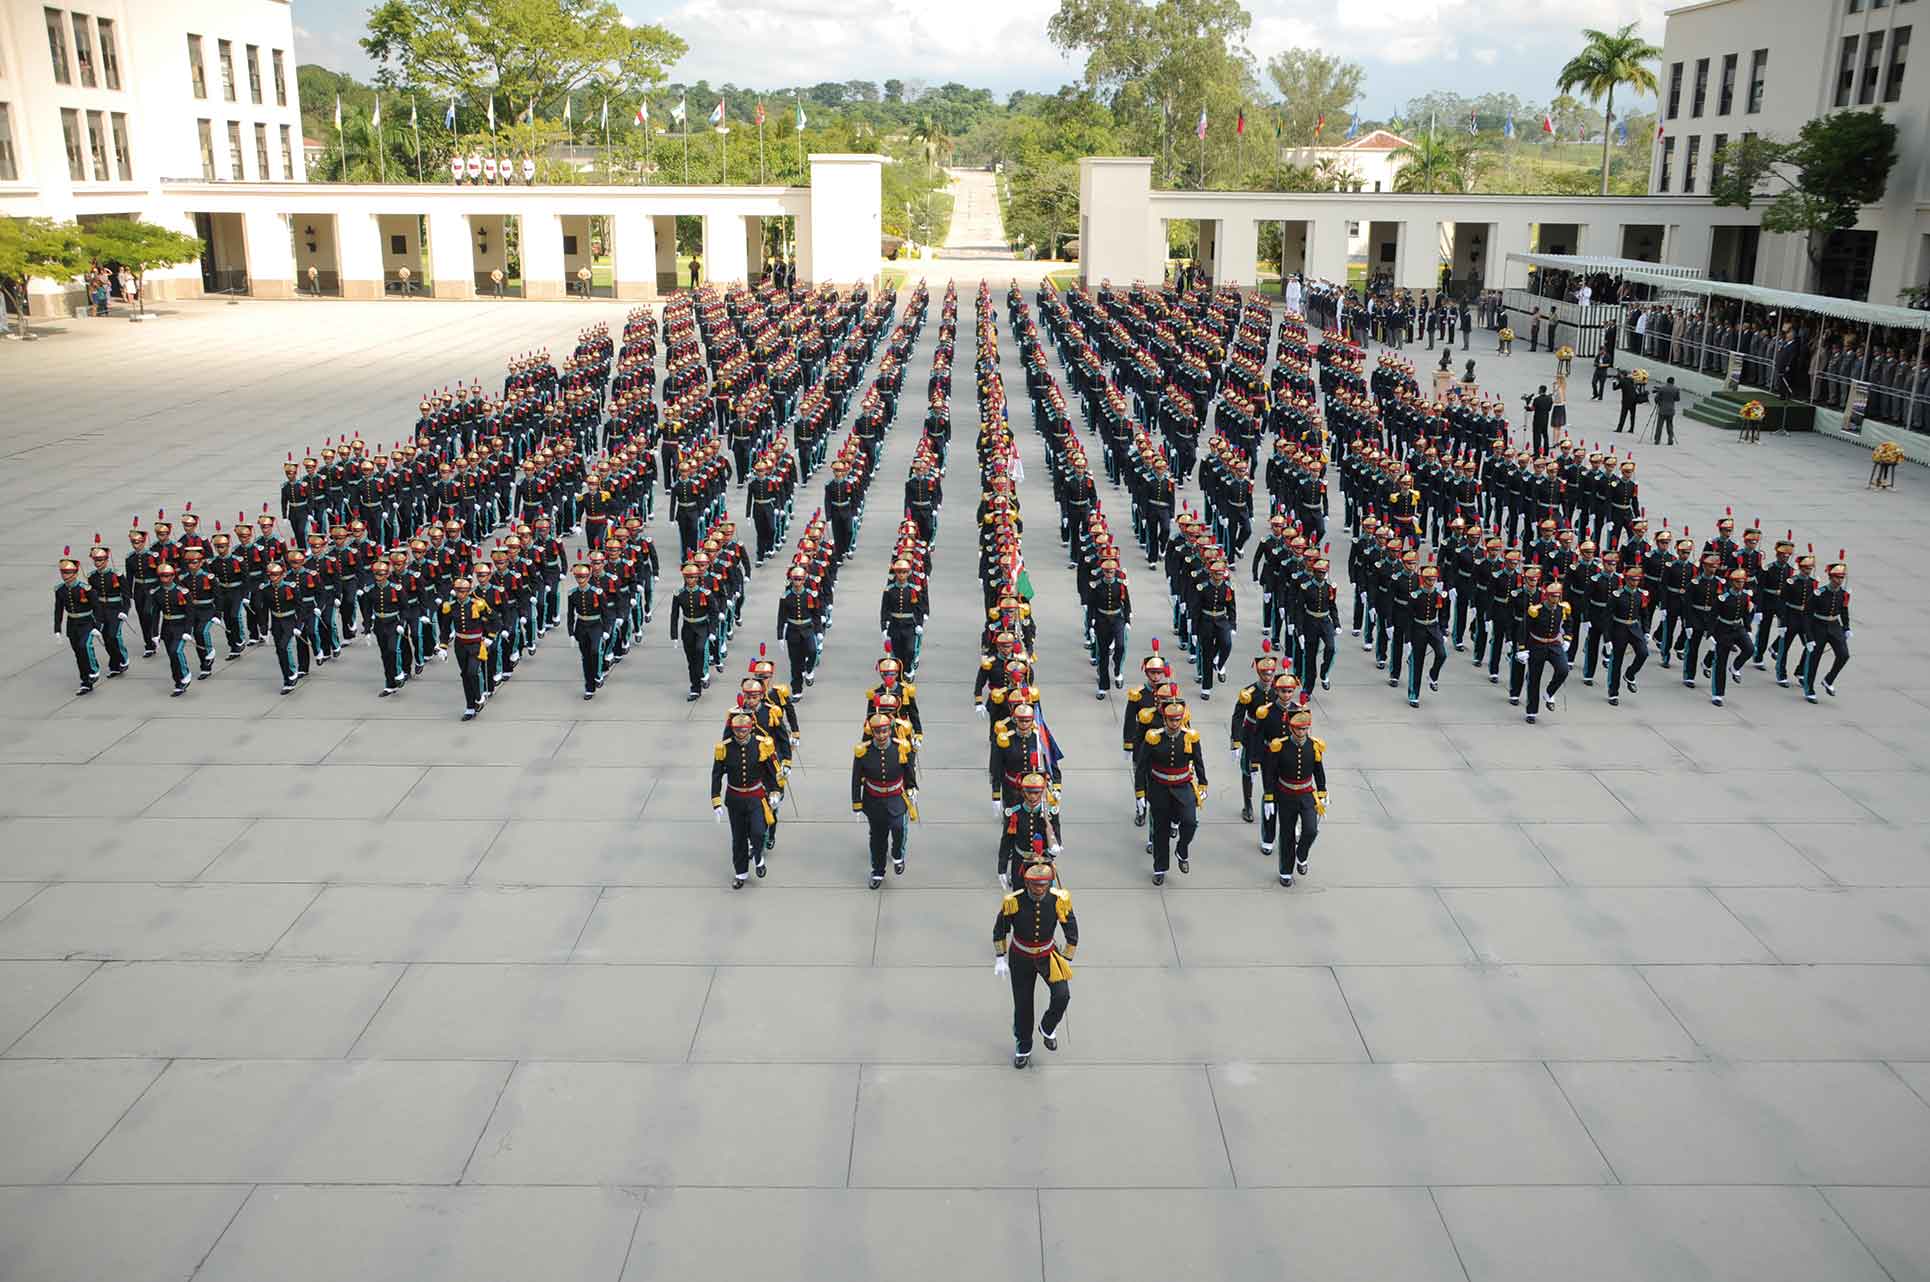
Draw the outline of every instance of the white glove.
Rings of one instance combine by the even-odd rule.
[[[375,642],[375,638],[373,633],[365,633],[363,639],[365,647],[373,646]]]
[[[117,620],[126,621],[127,616],[124,612],[116,615]]]
[[[995,810],[995,815],[1002,819],[1005,815],[1005,811],[1001,799],[994,798],[993,803]]]
[[[867,817],[862,810],[853,811],[853,817],[855,821],[862,825],[868,822]]]
[[[1232,748],[1227,751],[1236,772],[1241,770],[1241,751],[1237,748]]]
[[[1058,854],[1063,853],[1063,846],[1055,842],[1049,849],[1052,854],[1056,857]]]
[[[1851,639],[1854,635],[1853,629],[1846,629],[1844,634],[1846,639]]]
[[[1263,802],[1262,811],[1264,819],[1270,821],[1275,817],[1276,808],[1274,802]]]
[[[916,635],[922,636],[925,630],[924,625],[921,624],[916,626],[915,631]]]
[[[1136,818],[1146,815],[1148,808],[1148,804],[1145,798],[1140,798],[1135,800],[1135,814]]]
[[[784,798],[784,793],[780,790],[773,793],[771,797],[771,804],[774,811],[781,809]]]
[[[713,822],[720,825],[724,822],[724,809],[720,806],[713,806]]]
[[[988,711],[986,705],[981,702],[974,705],[980,719],[988,719]]]
[[[1526,664],[1528,657],[1525,651],[1517,651],[1514,653],[1513,662],[1517,664]]]
[[[996,958],[993,969],[995,976],[1002,978],[1008,978],[1010,974],[1010,968],[1008,958],[1002,955]]]
[[[52,635],[57,642],[64,639],[62,634],[59,630],[55,630]]]

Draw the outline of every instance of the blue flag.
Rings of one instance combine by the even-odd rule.
[[[1350,123],[1345,134],[1345,139],[1353,139],[1358,135],[1359,129],[1359,120],[1357,110],[1354,110],[1350,118]]]
[[[456,118],[456,106],[455,99],[453,95],[445,111],[443,123],[446,130],[454,131]]]
[[[1628,134],[1625,122],[1618,119],[1616,123],[1617,135],[1617,140],[1618,144],[1626,144],[1628,140]]]
[[[1504,138],[1513,139],[1516,135],[1516,128],[1513,116],[1509,115],[1504,123],[1503,132]]]

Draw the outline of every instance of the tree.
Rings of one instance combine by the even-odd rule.
[[[82,242],[85,250],[92,258],[105,262],[116,262],[132,272],[136,280],[140,312],[145,315],[144,277],[147,271],[196,261],[203,253],[203,243],[199,238],[158,224],[126,218],[100,219],[82,230]]]
[[[1266,72],[1283,101],[1281,105],[1283,135],[1291,146],[1314,143],[1317,121],[1324,115],[1336,136],[1344,129],[1343,120],[1359,94],[1364,73],[1361,66],[1323,53],[1314,49],[1292,48],[1275,55],[1267,64]]]
[[[1394,189],[1399,192],[1463,192],[1472,188],[1474,175],[1474,149],[1457,133],[1431,132],[1391,153],[1391,158],[1404,163],[1395,177]]]
[[[1557,87],[1563,93],[1580,88],[1591,101],[1604,101],[1604,121],[1612,117],[1615,89],[1626,84],[1639,92],[1652,95],[1659,91],[1658,79],[1647,64],[1658,60],[1664,51],[1636,34],[1636,23],[1626,24],[1613,33],[1584,28],[1585,46],[1558,74]],[[1604,127],[1600,195],[1608,195],[1610,162],[1609,139],[1612,131]]]
[[[688,51],[684,41],[658,24],[630,26],[615,0],[380,0],[369,12],[368,33],[359,43],[379,67],[378,80],[387,86],[422,86],[441,96],[459,95],[486,88],[508,96],[517,111],[537,100],[548,101],[597,77],[637,93],[663,83],[668,68]]]
[[[0,291],[20,318],[20,334],[30,336],[27,313],[29,279],[39,277],[65,283],[87,269],[89,257],[78,225],[41,218],[20,219],[0,218]]]
[[[1806,122],[1793,141],[1746,137],[1723,148],[1713,160],[1721,175],[1710,185],[1715,205],[1751,208],[1756,198],[1768,198],[1760,224],[1765,231],[1805,236],[1811,290],[1819,281],[1822,256],[1831,233],[1855,227],[1863,206],[1882,200],[1897,154],[1898,127],[1884,119],[1879,108],[1865,111],[1841,111]]]
[[[905,89],[905,82],[900,79],[893,78],[883,81],[883,98],[886,103],[896,104],[904,101]]]
[[[943,126],[933,116],[927,115],[920,118],[911,132],[911,139],[922,144],[927,165],[940,165],[949,162],[955,143]]]

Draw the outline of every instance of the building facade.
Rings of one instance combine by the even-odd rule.
[[[1396,153],[1413,145],[1410,141],[1388,130],[1376,129],[1363,136],[1334,146],[1311,146],[1286,149],[1281,156],[1284,163],[1335,175],[1337,190],[1357,192],[1390,192],[1395,190],[1395,179],[1407,160]]]
[[[1919,209],[1930,199],[1930,171],[1924,160],[1930,141],[1930,66],[1910,69],[1914,28],[1930,15],[1923,0],[1705,0],[1669,11],[1663,43],[1658,111],[1662,132],[1652,156],[1650,191],[1655,196],[1706,197],[1720,174],[1720,155],[1726,144],[1757,136],[1790,140],[1808,120],[1842,109],[1880,108],[1898,130],[1898,157],[1883,201],[1866,209],[1857,229],[1833,235],[1821,254],[1817,291],[1887,304],[1896,303],[1899,288],[1930,283],[1929,221]],[[1705,266],[1712,278],[1800,290],[1809,284],[1807,250],[1801,238],[1763,234],[1750,226],[1720,239]]]

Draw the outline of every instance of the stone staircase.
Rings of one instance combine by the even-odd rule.
[[[1684,411],[1684,418],[1727,430],[1739,430],[1743,424],[1740,414],[1741,407],[1751,400],[1760,400],[1767,411],[1763,424],[1764,430],[1773,430],[1782,420],[1782,411],[1793,406],[1792,402],[1749,388],[1728,389],[1722,388],[1698,399]],[[1790,416],[1789,424],[1790,430],[1810,430],[1810,417],[1807,406],[1797,406],[1799,412]]]

